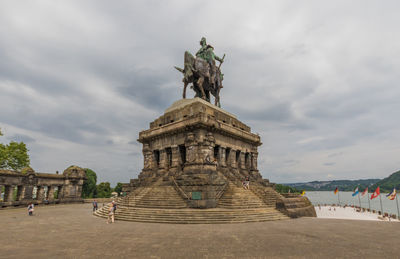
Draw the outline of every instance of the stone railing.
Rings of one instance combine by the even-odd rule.
[[[178,192],[183,199],[187,200],[191,200],[191,199],[182,189],[177,183],[174,177],[173,176],[169,177],[171,178],[173,185],[173,186],[177,192]]]
[[[228,186],[228,183],[224,184],[223,186],[216,195],[215,198],[217,201],[220,199],[226,190]]]

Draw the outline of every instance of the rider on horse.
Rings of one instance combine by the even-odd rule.
[[[200,42],[201,47],[197,53],[196,52],[196,57],[202,58],[208,62],[210,66],[210,82],[213,86],[214,88],[216,87],[215,80],[219,73],[220,75],[220,71],[218,71],[215,62],[215,60],[219,61],[222,65],[224,59],[219,58],[214,52],[214,48],[210,45],[207,45],[205,36],[204,38],[203,36]]]

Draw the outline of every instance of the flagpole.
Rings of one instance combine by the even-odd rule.
[[[369,210],[371,213],[370,201],[369,192],[367,192],[367,197],[369,205]]]
[[[382,218],[384,215],[382,203],[381,194],[379,194],[380,200],[380,204],[381,206]]]
[[[338,198],[339,208],[340,206],[340,202],[339,193],[339,189],[338,192]]]
[[[396,199],[397,209],[398,215],[397,213],[397,218],[400,219],[399,205],[398,203],[397,192],[396,194]]]
[[[358,191],[358,196],[360,208],[361,210],[361,202],[360,197],[360,193]]]

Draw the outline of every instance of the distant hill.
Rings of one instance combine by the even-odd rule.
[[[371,190],[375,190],[379,185],[381,192],[391,192],[393,188],[396,188],[396,190],[400,190],[400,170],[398,171],[393,173],[389,176],[381,180],[374,184],[371,188]]]
[[[337,186],[340,191],[352,191],[358,186],[361,191],[368,187],[372,190],[372,186],[382,180],[380,179],[361,179],[359,180],[343,180],[321,181],[315,181],[303,183],[297,183],[283,184],[288,186],[293,187],[299,190],[314,191],[334,191]],[[398,176],[398,182],[400,185],[400,173]]]

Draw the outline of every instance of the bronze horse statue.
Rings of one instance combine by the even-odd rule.
[[[194,57],[190,52],[186,51],[184,55],[184,69],[174,66],[178,71],[182,72],[184,76],[182,80],[184,84],[183,94],[183,98],[186,98],[186,89],[189,83],[193,83],[191,87],[196,93],[195,97],[199,97],[209,102],[210,102],[210,93],[215,97],[215,105],[220,107],[220,101],[219,94],[222,87],[223,74],[221,74],[220,67],[212,66],[206,61],[203,59],[198,57]]]

